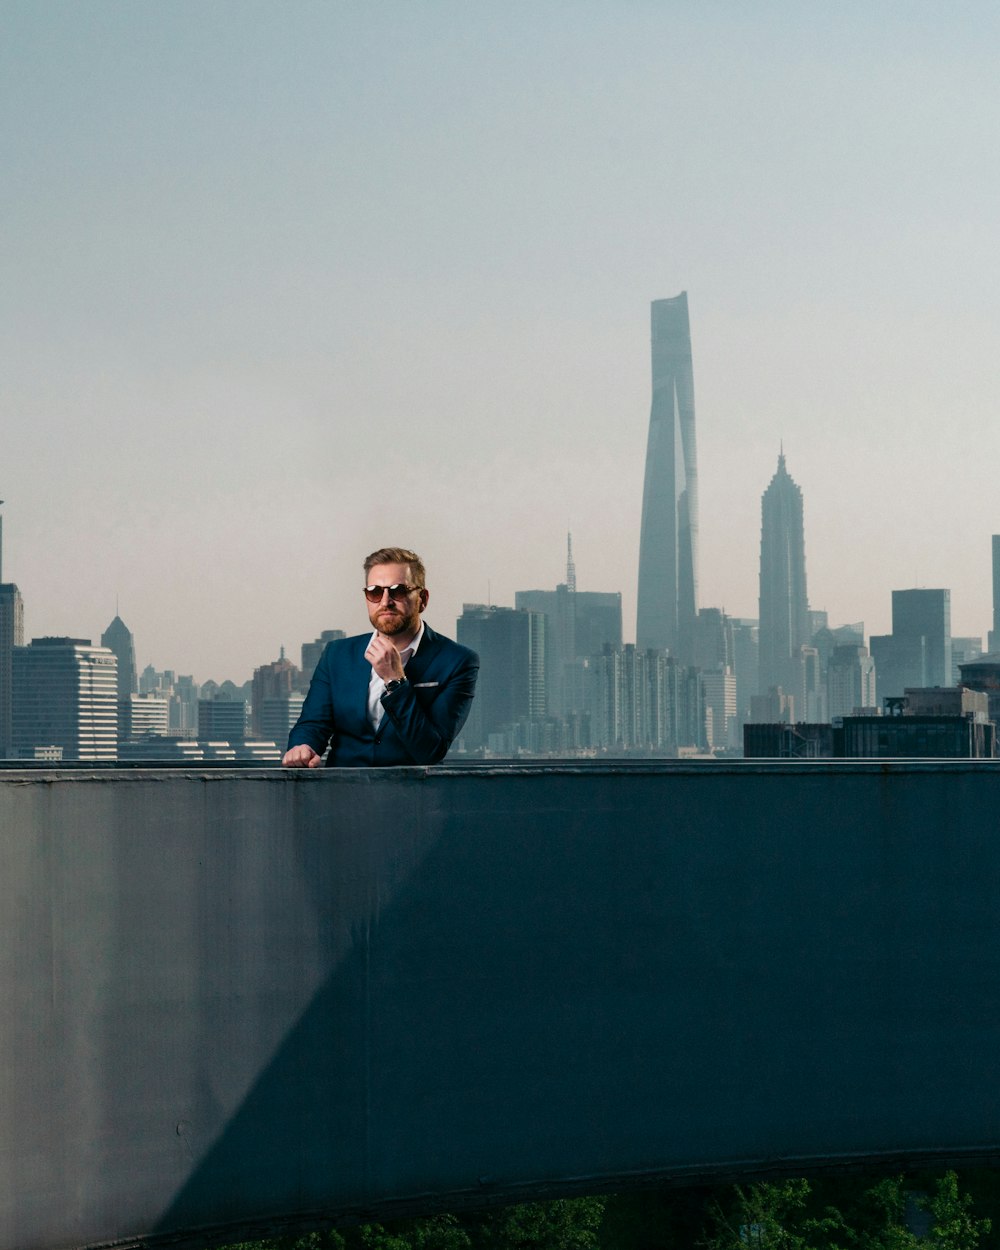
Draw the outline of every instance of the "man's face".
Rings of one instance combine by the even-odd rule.
[[[401,634],[415,634],[420,628],[420,615],[428,600],[427,589],[410,590],[403,598],[394,600],[384,593],[379,602],[373,603],[366,601],[370,620],[373,626],[379,633],[389,636]],[[368,573],[366,585],[370,586],[413,585],[410,567],[405,564],[382,564],[373,566]]]

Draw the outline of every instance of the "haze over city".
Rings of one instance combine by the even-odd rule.
[[[809,604],[876,634],[889,630],[891,588],[950,587],[953,634],[985,635],[991,623],[990,534],[1000,531],[995,468],[1000,459],[997,248],[1000,15],[988,4],[868,6],[638,4],[120,4],[5,3],[0,11],[0,157],[4,163],[0,495],[6,500],[3,575],[24,593],[27,633],[98,637],[118,609],[136,637],[139,663],[235,681],[326,628],[363,629],[360,559],[381,543],[406,543],[426,558],[432,595],[428,619],[449,634],[465,601],[513,603],[515,589],[552,586],[564,576],[565,531],[572,528],[580,589],[623,591],[626,637],[633,638],[642,480],[650,401],[649,303],[687,290],[691,311],[700,495],[700,604],[756,617],[761,498],[783,450],[804,498]]]

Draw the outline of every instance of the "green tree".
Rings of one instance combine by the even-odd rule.
[[[470,1216],[468,1225],[474,1250],[597,1250],[605,1203],[603,1196],[519,1204],[493,1209]]]
[[[932,1227],[929,1242],[939,1250],[976,1250],[982,1238],[990,1233],[992,1225],[988,1218],[976,1218],[971,1214],[972,1198],[970,1194],[959,1192],[958,1179],[955,1171],[948,1171],[936,1183],[930,1196],[922,1200],[922,1204],[932,1217]]]
[[[734,1187],[734,1200],[727,1210],[719,1203],[713,1203],[709,1209],[711,1229],[702,1243],[708,1250],[753,1250],[765,1247],[769,1250],[812,1250],[801,1227],[810,1189],[808,1182],[802,1178],[775,1183],[763,1183]]]
[[[931,1193],[917,1201],[931,1215],[931,1230],[923,1238],[906,1226],[907,1192],[903,1176],[880,1179],[851,1204],[846,1215],[836,1206],[828,1205],[818,1211],[810,1210],[811,1188],[806,1179],[736,1187],[727,1208],[716,1202],[709,1208],[710,1228],[702,1244],[708,1250],[978,1250],[982,1238],[990,1231],[991,1221],[971,1215],[972,1196],[960,1192],[956,1173],[950,1171],[935,1181]]]

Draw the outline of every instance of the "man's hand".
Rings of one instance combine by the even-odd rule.
[[[392,680],[400,680],[404,678],[404,670],[400,654],[391,641],[381,634],[377,634],[370,643],[365,652],[365,657],[380,678],[385,682]]]
[[[311,768],[318,767],[322,764],[322,757],[318,754],[307,744],[300,744],[288,750],[282,760],[282,766],[287,767],[307,767]]]

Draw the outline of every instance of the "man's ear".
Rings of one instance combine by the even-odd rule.
[[[420,602],[419,611],[422,612],[425,610],[429,599],[429,591],[425,588],[420,588],[419,604]]]

